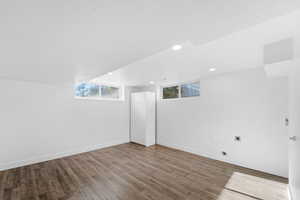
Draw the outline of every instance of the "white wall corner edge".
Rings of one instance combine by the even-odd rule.
[[[288,184],[288,194],[289,200],[294,200],[291,186],[292,185]]]
[[[121,140],[115,140],[85,147],[82,147],[70,150],[63,152],[39,156],[39,157],[27,159],[20,161],[16,161],[2,164],[1,162],[0,166],[0,171],[26,166],[31,164],[35,164],[43,162],[61,158],[92,151],[117,145],[127,143],[129,142],[129,139],[123,139]]]

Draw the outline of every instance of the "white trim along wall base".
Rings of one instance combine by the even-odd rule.
[[[1,164],[0,167],[0,171],[24,166],[52,160],[61,158],[77,154],[93,151],[108,147],[130,142],[128,141],[130,140],[117,140],[115,141],[107,142],[100,144],[93,145],[85,147],[80,147],[76,149],[69,150],[64,152],[54,153],[56,154],[43,155],[35,158],[31,158],[24,160]]]

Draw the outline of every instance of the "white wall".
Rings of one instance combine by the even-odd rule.
[[[72,87],[53,86],[31,82],[27,82],[7,80],[0,80],[1,101],[0,108],[0,119],[1,123],[0,142],[0,170],[14,167],[34,162],[41,161],[90,150],[121,143],[128,142],[129,138],[129,122],[128,101],[108,101],[86,100],[77,100],[73,98],[73,91]]]
[[[288,151],[287,128],[285,127],[284,120],[288,112],[288,83],[286,78],[267,79],[262,68],[258,68],[216,76],[211,78],[200,81],[201,97],[172,100],[158,100],[157,127],[158,143],[164,145],[184,150],[208,157],[267,172],[287,177],[288,175]],[[241,142],[234,142],[234,136],[241,136]],[[220,152],[225,150],[228,154],[225,158]]]
[[[297,137],[296,141],[290,141],[289,144],[289,181],[291,194],[293,200],[297,200],[300,199],[300,62],[290,71],[292,72],[289,78],[289,110],[290,120],[289,135]]]

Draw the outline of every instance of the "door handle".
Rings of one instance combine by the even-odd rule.
[[[285,125],[288,126],[289,126],[289,119],[287,118],[285,118]]]
[[[297,137],[296,136],[292,136],[288,138],[292,141],[296,141],[297,139]]]

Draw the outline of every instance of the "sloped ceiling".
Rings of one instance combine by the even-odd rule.
[[[166,85],[181,82],[188,82],[239,70],[243,70],[252,68],[265,67],[267,74],[278,74],[278,72],[287,72],[286,67],[296,59],[300,59],[300,11],[272,19],[265,22],[225,36],[207,43],[198,45],[191,42],[182,43],[183,48],[178,51],[174,51],[170,48],[153,55],[146,58],[130,64],[113,72],[111,75],[107,74],[96,78],[92,81],[131,85],[147,85],[151,82],[161,85]],[[278,41],[289,41],[291,49],[291,56],[292,60],[284,60],[285,62],[280,64],[276,63],[267,66],[264,62],[264,47],[270,44],[278,43]],[[280,45],[280,54],[276,53],[268,56],[275,61],[280,60],[285,52],[284,45]],[[211,68],[217,69],[211,73]]]
[[[232,32],[243,29],[255,24],[260,23],[276,16],[283,15],[300,8],[300,0],[292,0],[196,0],[96,0],[1,0],[0,5],[0,77],[4,78],[34,81],[55,84],[67,84],[79,80],[83,80],[103,74],[147,57],[169,48],[173,43],[184,43],[188,41],[194,45],[199,45],[215,39]]]

